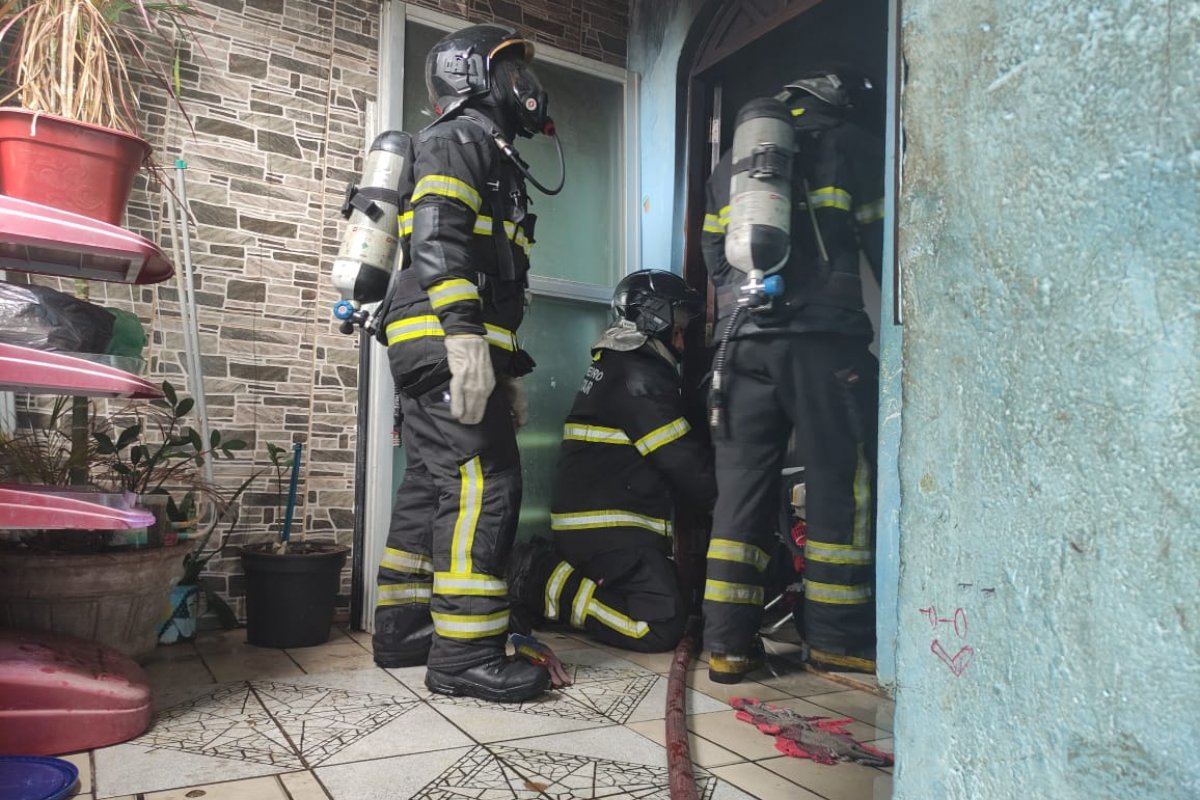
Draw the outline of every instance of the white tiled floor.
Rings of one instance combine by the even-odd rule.
[[[243,631],[204,635],[196,644],[162,648],[148,665],[158,713],[150,730],[138,740],[70,757],[82,774],[75,798],[90,800],[391,800],[627,798],[668,799],[663,716],[670,654],[643,655],[595,646],[583,638],[551,631],[543,635],[572,671],[576,685],[535,702],[506,706],[431,694],[423,685],[424,668],[381,670],[372,665],[369,635],[336,629],[327,645],[279,652],[245,645]],[[892,704],[870,693],[802,671],[781,652],[768,654],[771,668],[732,688],[710,682],[703,661],[695,661],[687,679],[690,740],[700,800],[885,800],[891,793],[891,771],[845,763],[829,766],[780,755],[771,737],[736,719],[727,702],[730,697],[750,697],[812,715],[854,718],[850,732],[890,753]]]

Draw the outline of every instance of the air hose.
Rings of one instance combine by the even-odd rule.
[[[709,418],[710,428],[717,429],[722,423],[722,412],[724,405],[724,373],[728,350],[733,334],[740,323],[746,307],[739,304],[734,310],[723,332],[713,363],[713,374],[709,402]]]
[[[686,723],[687,713],[686,705],[687,671],[696,647],[696,632],[699,619],[693,616],[689,621],[687,632],[676,647],[668,678],[666,697],[665,729],[670,800],[698,800]]]

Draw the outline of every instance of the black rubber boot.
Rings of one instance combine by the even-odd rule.
[[[426,665],[434,631],[431,620],[415,632],[387,630],[388,624],[378,614],[376,620],[377,628],[372,640],[373,659],[376,665],[382,668],[396,668]]]
[[[535,698],[549,689],[550,683],[549,673],[545,669],[520,658],[511,659],[499,654],[493,659],[454,674],[427,669],[425,683],[432,692],[454,696],[467,696],[494,702],[507,703],[518,703]]]
[[[748,653],[729,653],[711,652],[709,658],[709,677],[712,682],[726,685],[739,683],[750,673],[762,667],[765,661],[764,649],[760,639],[756,637],[751,643]]]
[[[531,540],[515,544],[509,556],[506,572],[506,579],[510,604],[510,626],[513,631],[527,635],[531,634],[534,627],[544,620],[540,612],[544,587],[549,571],[558,559],[552,544],[546,538],[534,536]]]

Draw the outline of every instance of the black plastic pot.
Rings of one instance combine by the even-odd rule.
[[[286,554],[275,554],[272,544],[252,545],[242,548],[241,555],[246,578],[247,641],[251,645],[276,648],[292,648],[318,645],[328,641],[340,582],[340,573],[346,560],[349,547],[323,543],[293,543]]]

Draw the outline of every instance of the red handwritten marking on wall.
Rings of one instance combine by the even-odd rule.
[[[931,643],[931,652],[947,665],[955,677],[960,677],[974,659],[975,651],[970,645],[963,645],[954,656],[950,655],[938,638],[934,638]],[[956,636],[960,639],[965,639],[969,628],[965,609],[957,608],[952,616],[946,617],[939,616],[936,608],[932,605],[927,608],[919,609],[919,613],[924,614],[930,623],[932,629],[936,632],[944,626],[950,625]]]

